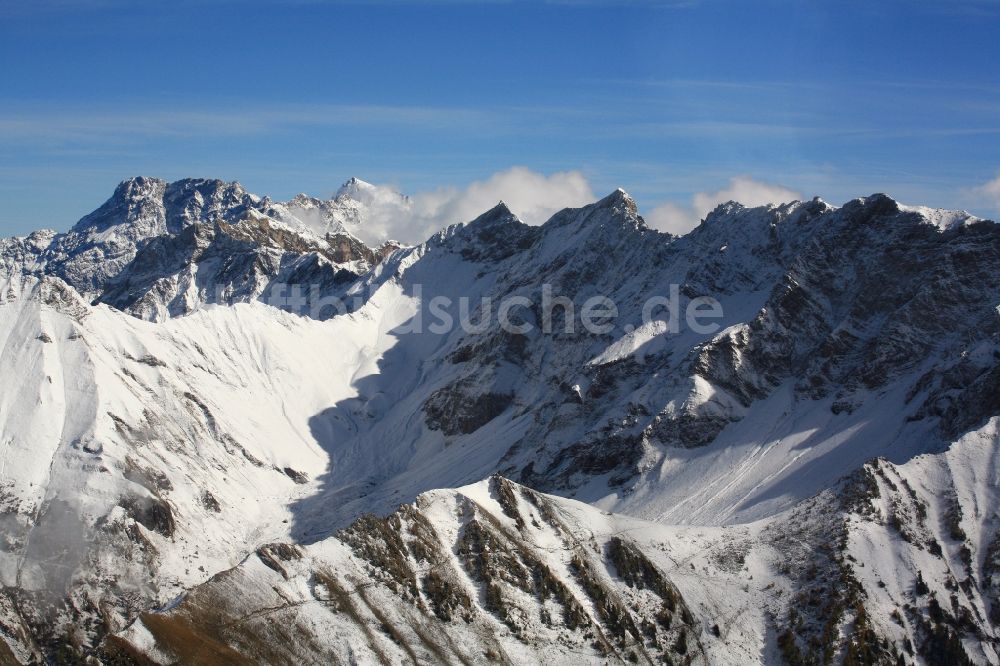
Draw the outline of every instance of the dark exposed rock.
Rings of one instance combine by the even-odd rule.
[[[210,491],[206,490],[202,492],[200,499],[203,506],[210,511],[217,513],[221,512],[221,506],[213,494]]]
[[[675,586],[668,581],[666,577],[635,545],[616,536],[609,541],[608,552],[609,559],[613,563],[618,574],[627,585],[641,589],[649,589],[656,593],[672,610],[681,598]]]
[[[505,515],[513,519],[519,528],[524,526],[525,522],[517,507],[517,500],[515,491],[510,481],[498,475],[495,475],[490,479],[491,489],[496,495],[498,501]]]
[[[498,262],[531,247],[540,234],[538,228],[527,225],[519,221],[503,202],[496,206],[460,229],[451,242],[452,248],[460,253],[464,259],[469,261]]]
[[[350,546],[359,557],[369,562],[383,574],[382,578],[391,589],[410,599],[418,599],[417,578],[409,562],[409,551],[400,531],[401,519],[397,513],[384,519],[370,514],[361,517],[353,524],[338,534],[339,538]]]
[[[135,521],[147,529],[158,533],[166,537],[171,537],[176,527],[171,507],[166,501],[153,497],[127,496],[121,499],[119,503]]]
[[[256,554],[265,565],[279,573],[286,579],[288,579],[288,573],[282,564],[303,558],[302,554],[298,547],[294,545],[285,543],[273,543],[262,546],[257,549]]]
[[[454,583],[446,579],[435,570],[431,570],[422,578],[422,589],[429,601],[436,616],[445,621],[450,621],[457,616],[461,617],[467,621],[471,621],[472,615],[472,602],[468,595]]]
[[[386,255],[369,248],[356,238],[346,233],[327,234],[326,240],[330,247],[327,256],[336,263],[345,263],[359,261],[368,262],[371,266],[379,263]]]
[[[166,365],[163,361],[150,354],[147,354],[135,360],[139,363],[153,367],[165,367]]]
[[[610,635],[619,645],[624,647],[633,641],[642,640],[642,636],[633,618],[623,603],[601,583],[599,576],[588,561],[579,555],[575,555],[571,562],[571,569],[577,580],[584,589],[594,605],[603,623],[607,628]]]
[[[170,480],[163,471],[147,466],[143,466],[138,462],[132,458],[126,458],[124,473],[125,478],[141,485],[154,494],[173,490],[173,485]]]
[[[424,410],[428,427],[433,430],[440,430],[447,435],[469,434],[477,430],[504,412],[513,402],[514,394],[486,392],[476,394],[468,382],[460,382],[451,386],[440,389],[432,394],[424,405]]]
[[[282,472],[295,482],[295,483],[300,484],[306,484],[309,480],[307,476],[303,473],[295,470],[289,467],[282,468]]]

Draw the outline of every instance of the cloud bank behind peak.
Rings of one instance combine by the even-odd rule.
[[[380,198],[369,209],[362,229],[355,231],[361,240],[370,243],[389,238],[406,243],[421,242],[443,228],[452,224],[470,221],[502,200],[524,222],[535,225],[542,224],[556,212],[566,207],[578,207],[591,203],[597,198],[587,178],[580,171],[563,171],[546,175],[524,167],[514,167],[461,187],[449,186],[412,194],[407,203],[395,198]]]
[[[754,179],[748,175],[740,175],[730,179],[726,186],[714,191],[699,192],[693,195],[689,205],[667,202],[653,209],[644,217],[648,225],[658,230],[678,235],[685,234],[696,226],[710,212],[718,205],[730,201],[735,201],[749,207],[782,203],[803,199],[801,194],[785,186]]]

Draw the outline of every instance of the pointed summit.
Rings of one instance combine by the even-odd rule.
[[[359,200],[376,190],[376,186],[356,177],[352,177],[339,188],[334,196],[335,200],[344,197]]]
[[[495,261],[508,257],[531,246],[540,232],[540,227],[532,227],[522,222],[510,209],[505,202],[502,201],[464,226],[456,224],[455,247],[459,248],[463,257],[470,260]]]
[[[160,205],[168,182],[157,178],[139,176],[122,180],[117,186],[109,199],[96,210],[80,219],[73,227],[73,231],[80,232],[92,229],[101,232],[113,226],[131,222],[143,216],[156,216],[156,207]]]
[[[337,202],[349,204],[352,202],[369,206],[408,206],[410,202],[408,197],[389,187],[378,186],[353,176],[341,186],[332,199]]]
[[[520,220],[510,209],[505,202],[501,200],[498,204],[468,223],[468,228],[478,230],[495,227],[496,226],[511,223],[520,224]]]
[[[516,217],[516,215],[503,200],[500,200],[496,206],[486,213],[486,214],[505,215]]]
[[[637,206],[635,201],[623,188],[617,188],[616,190],[596,203],[594,207],[601,208],[610,208],[622,206],[632,214],[637,214]]]

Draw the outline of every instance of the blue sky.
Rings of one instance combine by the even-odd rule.
[[[724,191],[735,176],[836,202],[882,190],[910,203],[960,208],[995,218],[999,212],[1000,156],[1000,3],[996,0],[820,1],[806,0],[650,2],[481,2],[190,1],[130,3],[113,0],[0,1],[0,236],[42,227],[64,229],[102,202],[121,178],[141,174],[173,179],[192,175],[241,181],[249,190],[281,199],[302,191],[326,196],[351,175],[412,192],[469,184],[518,165],[537,172],[578,171],[598,195],[622,185],[648,211],[671,201],[690,212],[699,193]]]

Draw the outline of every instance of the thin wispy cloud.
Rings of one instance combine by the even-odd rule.
[[[627,114],[616,116],[613,110],[581,110],[574,107],[505,107],[483,108],[353,105],[326,105],[304,106],[291,105],[252,108],[245,110],[153,109],[53,112],[0,110],[0,140],[25,140],[29,138],[67,139],[93,137],[104,134],[165,136],[246,135],[297,127],[377,126],[460,130],[489,128],[494,131],[513,129],[531,132],[544,123],[549,131],[574,132],[581,122],[592,124],[598,131],[602,125],[610,132],[639,136],[662,135],[752,136],[797,133],[854,133],[876,130],[864,128],[706,119],[642,122]],[[955,132],[974,132],[976,128],[955,128]]]
[[[642,138],[695,137],[753,140],[761,138],[801,135],[845,135],[877,132],[874,128],[746,121],[704,118],[651,122],[638,119],[629,112],[606,108],[580,109],[574,106],[510,107],[475,108],[448,106],[434,107],[367,105],[286,105],[254,106],[236,110],[227,104],[225,108],[140,108],[126,109],[50,111],[26,107],[0,110],[0,145],[39,142],[50,144],[69,143],[105,144],[126,141],[208,137],[217,138],[251,136],[301,129],[376,128],[442,132],[449,135],[472,134],[542,136],[573,136],[585,132],[590,136],[608,136]],[[975,128],[955,128],[956,133],[976,132]]]
[[[322,105],[290,106],[260,107],[243,110],[136,109],[129,111],[74,111],[70,112],[0,111],[0,141],[69,140],[104,140],[109,136],[188,137],[201,135],[220,136],[252,135],[296,127],[348,127],[367,126],[454,130],[481,126],[498,121],[498,115],[484,110],[448,107],[390,106],[367,105]]]
[[[357,6],[362,5],[387,7],[430,6],[494,5],[498,6],[541,5],[572,7],[642,7],[656,9],[680,9],[699,6],[704,0],[174,0],[171,4],[173,8],[195,6],[239,6],[284,5],[290,7],[325,6]],[[57,12],[85,12],[127,7],[135,4],[129,0],[33,0],[29,2],[11,1],[0,2],[0,15],[15,16],[26,16]]]

